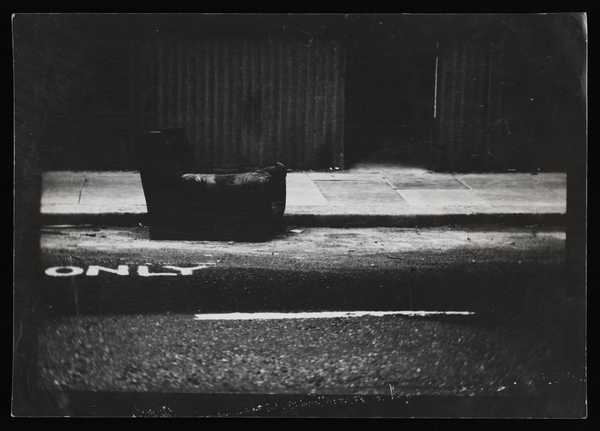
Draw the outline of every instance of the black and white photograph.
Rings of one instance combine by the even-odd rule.
[[[13,240],[11,418],[405,418],[588,419],[588,334],[587,241],[588,15],[585,11],[539,12],[383,13],[23,12],[11,14],[12,192]]]

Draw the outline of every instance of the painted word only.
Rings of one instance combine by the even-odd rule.
[[[128,276],[131,274],[129,265],[119,265],[115,268],[108,267],[97,265],[89,265],[87,269],[77,266],[56,266],[47,268],[44,272],[47,275],[53,277],[68,277],[82,275],[94,277],[104,273],[113,274],[119,276]],[[171,276],[189,276],[194,274],[194,271],[200,270],[216,266],[215,262],[208,262],[189,266],[162,265],[163,272],[151,272],[149,265],[137,265],[136,274],[142,277]],[[169,272],[164,272],[165,269]]]

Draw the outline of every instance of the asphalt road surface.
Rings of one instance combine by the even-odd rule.
[[[269,242],[253,243],[182,241],[150,241],[146,229],[55,228],[47,227],[42,234],[42,294],[51,312],[66,314],[87,314],[173,312],[298,311],[385,309],[419,309],[448,310],[469,308],[491,310],[515,309],[524,299],[560,296],[565,286],[565,234],[559,231],[538,232],[533,230],[499,231],[461,231],[437,229],[306,229],[290,232]],[[116,271],[120,266],[123,273],[117,274],[90,266],[100,266]],[[196,268],[183,276],[181,268]]]
[[[291,411],[324,414],[356,412],[387,415],[428,415],[437,410],[440,416],[503,414],[490,408],[512,400],[502,412],[510,416],[581,416],[585,397],[584,340],[585,306],[565,299],[564,233],[559,231],[512,230],[378,229],[300,229],[265,243],[150,241],[144,228],[117,229],[46,227],[42,235],[41,291],[46,314],[39,336],[39,368],[45,390],[62,395],[62,412],[102,411],[100,399],[112,400],[112,412],[126,404],[116,394],[155,394],[160,398],[130,406],[124,414],[171,416],[181,405],[196,406],[183,411],[191,415],[200,414],[198,402],[173,401],[176,397],[213,395],[212,402],[226,402],[232,408],[210,411],[243,414],[287,414]],[[346,317],[315,314],[310,318],[270,319],[261,312],[291,312],[360,311],[463,311],[464,315],[439,314],[420,316],[399,315]],[[226,320],[206,313],[257,312],[246,320]],[[387,405],[388,409],[369,411],[365,399],[378,406]],[[255,397],[241,404],[243,396]],[[237,401],[223,399],[235,395]]]

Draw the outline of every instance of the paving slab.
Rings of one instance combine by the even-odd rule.
[[[286,182],[286,197],[289,204],[286,206],[296,206],[309,207],[326,205],[327,201],[313,181],[311,181],[307,175],[300,173],[293,175],[288,175]]]
[[[84,185],[80,203],[86,212],[95,213],[104,213],[108,207],[114,212],[146,212],[147,208],[140,177],[139,175],[107,172],[108,173],[88,173],[85,177],[86,180]]]
[[[413,211],[417,213],[440,214],[446,213],[483,212],[488,212],[490,209],[489,203],[470,190],[423,190],[418,189],[414,190],[397,190],[397,193],[403,197]]]
[[[542,173],[538,174],[516,173],[501,173],[499,174],[473,174],[457,175],[456,177],[473,189],[500,189],[504,190],[511,189],[546,188],[566,188],[566,174],[562,173]]]
[[[459,190],[468,188],[456,178],[451,175],[427,175],[393,174],[386,174],[385,177],[393,187],[393,188],[401,190],[418,189],[436,189],[440,190],[451,189],[449,190],[457,189]]]
[[[382,174],[374,172],[368,173],[363,173],[327,172],[309,172],[306,174],[312,181],[357,181],[373,183],[384,183],[386,182]]]
[[[525,189],[486,189],[472,190],[475,194],[486,201],[491,210],[496,210],[500,209],[506,212],[533,212],[537,213],[552,212],[562,213],[566,212],[566,189],[554,188],[529,188]]]
[[[316,180],[314,181],[328,201],[334,204],[358,202],[362,205],[382,203],[393,203],[402,206],[406,206],[405,202],[386,182],[348,181],[341,182],[339,181],[328,181]]]
[[[69,212],[76,208],[80,202],[81,194],[85,181],[85,177],[79,173],[61,172],[49,172],[44,174],[43,179],[43,191],[41,201],[42,212],[49,213],[56,213]]]

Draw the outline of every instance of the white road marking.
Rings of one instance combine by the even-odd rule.
[[[291,319],[319,319],[342,318],[348,318],[370,316],[379,317],[391,315],[397,315],[409,317],[421,317],[438,316],[459,315],[463,316],[474,315],[474,312],[466,311],[323,311],[321,312],[303,312],[289,313],[267,312],[245,313],[218,313],[196,314],[193,320],[268,320]]]
[[[195,270],[209,268],[207,267],[212,267],[216,265],[216,263],[212,262],[208,263],[203,263],[193,267],[182,267],[170,265],[164,265],[165,268],[170,269],[177,271],[182,275],[193,275],[193,271]]]
[[[129,275],[129,265],[118,265],[117,269],[108,268],[103,266],[94,265],[90,265],[86,273],[87,276],[98,276],[100,271],[102,271],[119,275],[125,275],[123,276]]]
[[[173,273],[150,273],[149,271],[149,267],[146,265],[139,265],[137,271],[139,276],[145,277],[156,276],[176,276],[179,274]]]
[[[84,270],[82,268],[75,266],[60,266],[56,267],[51,267],[46,269],[45,272],[46,275],[54,277],[63,277],[79,275],[84,273]],[[68,271],[69,272],[65,272],[65,270]]]
[[[216,262],[201,263],[191,267],[185,267],[170,265],[161,265],[165,268],[177,271],[177,273],[172,273],[150,272],[151,262],[144,265],[138,265],[137,271],[137,275],[144,277],[159,276],[188,276],[193,275],[194,271],[214,267],[216,266]],[[98,276],[101,271],[121,276],[129,276],[129,265],[118,265],[116,269],[97,265],[90,265],[85,273],[86,276]],[[62,277],[75,276],[84,273],[84,269],[76,266],[57,266],[48,268],[44,271],[46,275],[54,277]]]

